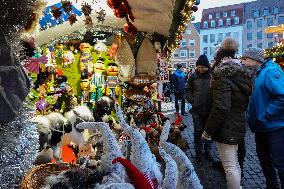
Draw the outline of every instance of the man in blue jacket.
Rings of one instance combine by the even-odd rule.
[[[277,176],[275,168],[277,169],[281,183],[281,188],[284,188],[284,73],[278,64],[277,64],[271,59],[264,61],[262,50],[253,48],[250,48],[244,52],[243,59],[246,65],[259,67],[257,71],[253,92],[249,104],[247,114],[248,123],[251,129],[255,134],[256,147],[257,155],[260,161],[266,181],[267,188],[280,188],[277,180]]]
[[[185,88],[187,80],[187,77],[184,71],[183,70],[183,66],[182,64],[178,64],[177,66],[177,70],[173,73],[172,80],[173,85],[174,89],[175,99],[175,103],[176,113],[179,114],[179,106],[178,101],[181,100],[181,114],[183,115],[187,115],[187,113],[185,111]]]

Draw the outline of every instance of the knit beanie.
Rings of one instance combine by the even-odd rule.
[[[245,52],[244,52],[242,57],[245,58],[249,58],[258,62],[263,63],[264,61],[264,54],[263,50],[259,48],[254,48],[253,47],[246,49]]]
[[[199,56],[199,57],[196,63],[196,66],[200,66],[199,65],[209,68],[209,61],[206,55],[203,55]]]
[[[151,185],[143,174],[129,161],[123,158],[119,157],[118,157],[114,159],[112,163],[114,163],[113,164],[118,162],[122,164],[125,168],[128,175],[131,180],[133,185],[134,185],[135,189],[153,189],[152,185]]]

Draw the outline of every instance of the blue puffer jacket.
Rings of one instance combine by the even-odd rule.
[[[187,80],[187,78],[185,72],[181,71],[178,71],[178,70],[174,72],[172,80],[175,92],[183,92],[185,91],[185,87]]]
[[[263,63],[260,69],[258,70],[256,79],[255,80],[255,86],[249,104],[247,114],[248,123],[250,127],[253,132],[266,132],[284,127],[284,73],[280,67],[274,62],[270,59]]]

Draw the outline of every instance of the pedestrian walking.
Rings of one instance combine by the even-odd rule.
[[[211,107],[211,93],[210,84],[211,76],[209,71],[210,67],[208,59],[206,55],[201,55],[198,59],[196,63],[196,71],[192,74],[190,76],[186,86],[185,95],[186,99],[192,106],[192,115],[194,126],[194,143],[196,155],[196,161],[202,161],[203,148],[204,146],[205,155],[209,161],[213,161],[213,158],[211,152],[212,141],[208,141],[204,143],[201,138],[208,117],[210,113]]]
[[[264,61],[262,49],[250,48],[243,53],[243,62],[248,66],[258,68],[255,80],[253,92],[249,104],[247,113],[248,123],[251,129],[255,134],[256,148],[257,153],[266,181],[267,189],[275,189],[280,188],[278,183],[276,169],[278,170],[278,174],[281,184],[281,188],[284,189],[284,149],[283,151],[284,143],[284,73],[280,66],[271,59]]]
[[[240,166],[238,162],[237,152],[238,148],[238,144],[244,140],[246,128],[245,110],[246,110],[249,99],[252,89],[252,80],[253,76],[251,70],[246,68],[235,56],[238,49],[238,43],[232,38],[226,38],[216,52],[214,68],[212,71],[212,80],[211,84],[212,92],[212,106],[211,111],[206,123],[204,132],[202,136],[205,140],[209,140],[213,139],[216,143],[219,155],[226,174],[227,185],[228,189],[240,189],[241,173]]]
[[[183,69],[184,69],[182,64],[178,64],[177,67],[177,68],[172,77],[172,82],[174,89],[175,99],[175,103],[176,113],[179,114],[179,103],[178,105],[179,99],[181,102],[181,114],[185,116],[187,114],[185,111],[185,87],[187,80],[186,74]]]

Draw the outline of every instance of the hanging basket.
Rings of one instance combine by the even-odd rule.
[[[47,163],[49,164],[44,164],[31,168],[25,175],[22,180],[19,188],[22,189],[39,189],[44,186],[45,182],[47,177],[53,175],[57,175],[65,171],[73,169],[83,169],[78,166],[80,165],[74,165],[63,163]],[[87,168],[84,172],[86,175],[87,176],[90,172]]]
[[[142,102],[146,101],[150,99],[150,94],[145,92],[146,91],[131,89],[127,90],[125,93],[125,97],[130,100],[138,102]]]
[[[129,82],[131,84],[136,86],[143,87],[150,85],[156,82],[157,80],[156,76],[151,76],[146,74],[143,74],[136,76],[132,78],[131,79]]]

